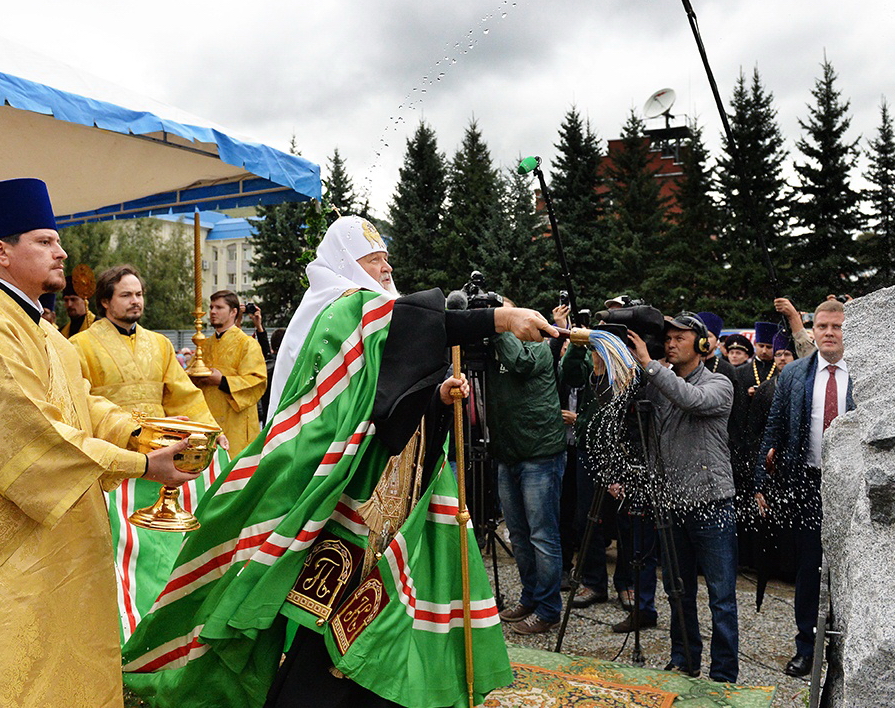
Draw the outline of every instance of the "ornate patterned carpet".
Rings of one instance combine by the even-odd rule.
[[[624,664],[583,657],[574,657],[510,645],[509,652],[516,679],[511,686],[493,691],[483,703],[484,708],[673,708],[769,708],[774,696],[774,687],[752,687],[717,683],[704,679],[695,679],[676,673],[632,667]]]

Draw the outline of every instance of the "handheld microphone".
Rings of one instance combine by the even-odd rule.
[[[541,163],[541,158],[538,156],[530,156],[525,158],[518,164],[517,172],[521,175],[528,174],[539,168]]]

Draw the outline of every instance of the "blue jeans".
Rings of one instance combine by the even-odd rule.
[[[535,615],[547,622],[559,621],[562,607],[560,592],[562,561],[559,527],[559,504],[562,480],[565,464],[565,451],[553,456],[532,459],[514,463],[498,462],[498,492],[522,585],[520,604],[534,609]]]
[[[697,566],[703,571],[708,591],[712,622],[710,678],[718,681],[735,682],[738,675],[738,620],[736,594],[737,562],[736,518],[733,499],[699,505],[691,510],[673,510],[671,533],[676,549],[681,578],[683,582],[682,604],[688,644],[694,669],[700,667],[702,648],[696,605],[697,585]],[[683,668],[687,667],[677,608],[671,602],[671,663]],[[670,587],[671,574],[663,571],[663,580],[667,593]]]

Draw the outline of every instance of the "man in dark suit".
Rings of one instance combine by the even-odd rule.
[[[755,498],[762,516],[771,510],[764,495],[768,484],[768,470],[777,475],[776,487],[783,492],[773,511],[780,518],[791,518],[795,531],[796,585],[795,589],[796,653],[783,670],[790,676],[803,676],[809,673],[813,659],[814,631],[819,606],[820,568],[822,559],[821,532],[822,511],[820,494],[822,435],[835,417],[855,407],[846,363],[843,359],[842,325],[844,318],[844,307],[837,301],[825,301],[815,310],[814,334],[818,352],[790,364],[780,373],[763,438],[755,464]]]

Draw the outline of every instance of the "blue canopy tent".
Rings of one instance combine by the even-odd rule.
[[[320,166],[236,135],[215,124],[78,71],[5,40],[0,40],[0,179],[35,176],[47,182],[60,227],[92,221],[222,209],[321,198]]]

